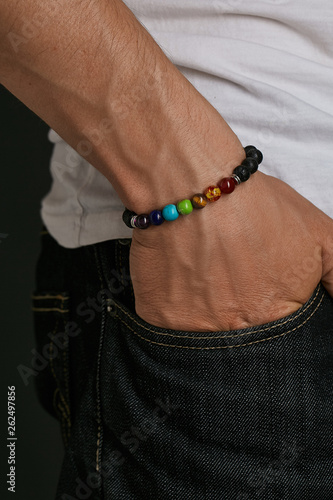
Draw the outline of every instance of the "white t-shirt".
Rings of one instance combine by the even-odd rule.
[[[259,169],[285,181],[333,218],[333,4],[328,0],[230,0],[125,0],[128,6],[151,34],[170,59],[208,101],[216,108],[238,136],[243,145],[253,144],[264,153],[264,161]],[[61,245],[72,248],[115,238],[130,238],[132,231],[121,221],[124,207],[109,181],[63,141],[52,129],[48,137],[55,143],[51,164],[53,183],[50,191],[42,202],[42,218],[49,231]]]

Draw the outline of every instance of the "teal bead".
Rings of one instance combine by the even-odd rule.
[[[177,203],[177,209],[180,214],[185,215],[189,214],[193,211],[193,207],[191,202],[189,199],[185,199]]]
[[[164,207],[162,211],[162,215],[165,220],[170,221],[176,220],[179,216],[176,205],[172,204],[169,204]]]

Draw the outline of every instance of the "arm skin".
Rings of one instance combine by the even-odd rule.
[[[0,0],[0,82],[51,126],[75,149],[108,178],[127,207],[137,212],[146,212],[195,193],[226,175],[244,158],[243,149],[236,136],[216,110],[203,98],[169,60],[128,8],[120,0],[74,0],[70,3],[63,0],[28,0],[15,4]],[[333,297],[333,221],[283,182],[259,172],[227,198],[176,222],[144,231],[134,230],[131,251],[131,272],[136,300],[136,311],[143,319],[157,326],[198,331],[240,328],[273,320],[292,312],[305,303],[320,279]]]
[[[208,182],[231,164],[243,157],[243,152],[236,137],[218,113],[194,88],[170,61],[124,3],[118,0],[74,0],[70,2],[63,0],[30,0],[16,3],[15,8],[4,0],[0,0],[0,82],[50,125],[75,149],[81,148],[87,160],[104,174],[114,186],[126,206],[136,211],[148,210],[182,196],[184,192],[201,189],[205,176]],[[219,145],[211,153],[206,150],[207,135]],[[168,169],[172,170],[173,183],[165,182]],[[25,34],[30,36],[24,42],[19,39]],[[96,140],[96,131],[103,133]],[[198,154],[194,165],[195,147]],[[92,145],[94,151],[86,155]]]

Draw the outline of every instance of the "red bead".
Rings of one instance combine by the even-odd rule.
[[[221,195],[221,191],[219,187],[215,186],[209,186],[204,192],[204,194],[208,200],[210,202],[214,202],[218,200],[219,199]]]
[[[218,186],[223,194],[229,194],[233,192],[237,183],[236,182],[234,178],[230,177],[226,178],[223,178],[218,184]]]

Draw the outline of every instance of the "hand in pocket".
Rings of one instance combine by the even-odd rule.
[[[154,325],[174,329],[200,331],[212,331],[237,329],[269,322],[285,316],[295,311],[307,301],[320,280],[333,297],[333,221],[326,215],[285,183],[273,177],[258,172],[246,183],[242,184],[231,194],[225,196],[201,210],[197,210],[186,216],[180,216],[175,222],[164,222],[161,226],[142,231],[134,229],[130,260],[131,271],[136,303],[136,312],[141,318]]]

